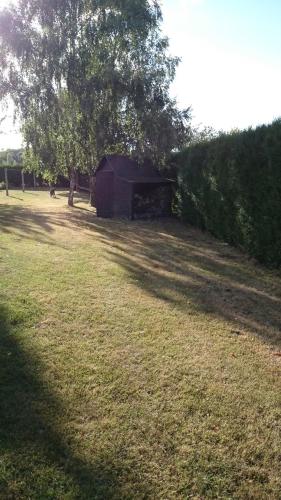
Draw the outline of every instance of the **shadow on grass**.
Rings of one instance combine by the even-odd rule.
[[[38,193],[38,191],[34,189],[33,190],[27,189],[29,190],[25,190],[25,194],[27,194],[33,196],[40,196],[40,190]],[[47,191],[46,189],[45,191]]]
[[[20,201],[25,201],[21,198],[17,197],[10,194],[9,193],[9,198],[10,198]]]
[[[98,219],[92,211],[83,208],[50,212],[30,210],[20,207],[4,207],[0,210],[0,226],[4,232],[12,233],[44,243],[59,245],[58,241],[51,237],[56,227],[67,227],[85,231],[89,237],[98,238],[105,244],[105,253],[109,261],[115,262],[125,270],[130,280],[152,296],[184,311],[187,307],[187,303],[197,311],[228,322],[238,335],[244,329],[251,333],[256,333],[272,345],[281,345],[281,286],[280,273],[269,271],[251,261],[244,255],[238,251],[204,233],[181,224],[176,219],[148,222],[134,222]],[[91,245],[91,239],[84,243]]]
[[[51,236],[54,230],[53,226],[51,223],[51,217],[49,213],[37,212],[34,210],[23,207],[16,206],[2,205],[0,211],[0,233],[13,235],[19,238],[29,239],[37,242],[38,243],[59,246],[58,244]]]
[[[63,433],[67,411],[51,393],[49,385],[41,379],[42,367],[39,360],[24,347],[23,334],[19,315],[1,303],[0,308],[0,376],[1,380],[0,391],[0,449],[1,453],[0,472],[0,497],[5,499],[28,498],[42,498],[46,499],[61,498],[98,499],[122,498],[118,480],[122,473],[118,466],[118,460],[110,455],[94,457],[91,464],[87,464],[73,453],[70,440]]]
[[[235,335],[243,333],[241,330],[257,334],[272,345],[281,346],[281,287],[280,272],[272,272],[249,260],[247,256],[206,234],[181,224],[176,220],[166,220],[151,222],[129,222],[101,220],[90,214],[77,215],[74,211],[71,219],[78,227],[95,231],[106,246],[108,259],[116,263],[125,269],[130,280],[151,295],[183,310],[187,309],[187,303],[197,311],[228,322],[234,330]]]
[[[89,193],[84,191],[75,191],[74,196],[74,206],[78,203],[85,203],[89,202]],[[56,190],[58,193],[58,197],[68,199],[69,195],[69,193],[68,191],[64,191]]]

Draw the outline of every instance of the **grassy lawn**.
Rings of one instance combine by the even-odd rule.
[[[0,350],[0,499],[15,499],[280,499],[281,485],[281,346],[281,276],[267,271],[228,246],[173,220],[160,222],[128,222],[99,220],[82,197],[77,200],[77,208],[66,208],[66,193],[59,193],[57,200],[51,200],[46,192],[23,193],[14,190],[9,199],[0,191],[0,319],[1,327]]]

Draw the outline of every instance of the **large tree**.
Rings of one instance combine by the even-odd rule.
[[[54,175],[67,172],[73,182],[75,170],[93,170],[103,154],[111,152],[127,153],[140,158],[149,157],[161,165],[172,149],[180,147],[187,140],[189,111],[180,112],[169,95],[170,85],[174,78],[178,59],[167,56],[168,42],[161,34],[161,11],[157,1],[141,0],[42,0],[19,0],[17,4],[0,13],[0,47],[2,68],[1,93],[11,95],[21,115],[29,159],[33,156],[33,163]],[[69,203],[73,203],[73,196],[69,197]]]

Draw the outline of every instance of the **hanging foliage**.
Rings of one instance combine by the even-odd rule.
[[[180,147],[186,142],[189,131],[189,110],[179,111],[169,94],[170,83],[174,80],[178,59],[168,56],[168,40],[161,35],[161,11],[157,1],[141,0],[48,0],[19,0],[17,4],[0,13],[1,94],[12,96],[21,116],[27,149],[26,157],[36,168],[48,170],[52,176],[79,171],[92,170],[105,153],[126,153],[139,158],[150,157],[160,165],[164,163],[172,150]]]

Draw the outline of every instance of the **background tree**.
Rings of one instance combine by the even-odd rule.
[[[20,167],[22,170],[22,184],[24,190],[24,175],[22,167],[23,165],[23,151],[20,149],[9,149],[0,151],[0,168],[4,169],[5,185],[6,195],[9,196],[9,177],[8,172],[9,168],[15,168]],[[2,122],[4,121],[6,117],[2,118]],[[4,132],[0,132],[0,134]],[[1,119],[0,122],[1,125]]]

